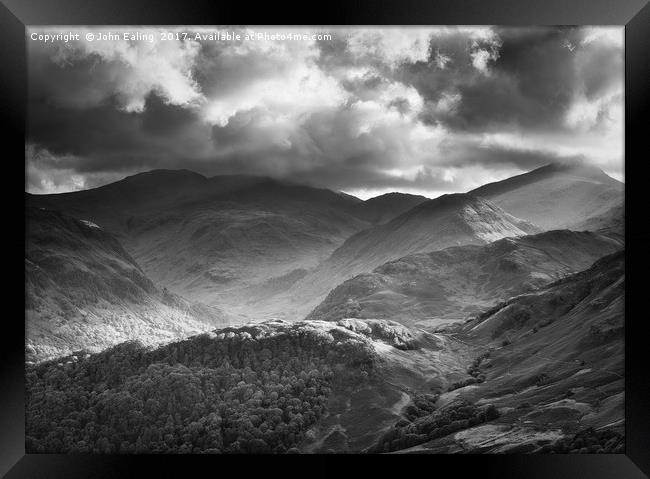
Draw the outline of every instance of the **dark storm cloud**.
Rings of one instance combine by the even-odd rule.
[[[490,131],[506,128],[560,130],[564,128],[563,119],[577,95],[584,93],[587,99],[593,99],[621,85],[623,57],[620,46],[600,43],[582,44],[586,34],[583,29],[575,28],[495,28],[495,41],[484,40],[476,43],[461,33],[432,38],[429,61],[405,65],[400,73],[400,79],[415,86],[426,101],[422,118],[429,123],[440,122],[455,130]],[[486,75],[472,66],[472,53],[481,49],[494,55],[487,62],[488,70]],[[441,112],[436,106],[443,96],[450,93],[459,95],[461,99],[455,108]],[[436,62],[441,57],[449,59],[443,69]]]
[[[615,171],[622,167],[621,119],[622,91],[622,47],[615,32],[572,28],[448,28],[440,29],[391,28],[385,29],[333,29],[333,40],[312,42],[183,42],[91,44],[42,44],[29,42],[29,87],[27,157],[29,190],[41,192],[91,187],[131,173],[157,168],[188,168],[209,176],[228,173],[263,174],[336,189],[415,189],[437,191],[461,190],[487,179],[526,170],[565,158],[582,157]]]
[[[140,114],[121,111],[111,102],[83,110],[63,109],[43,103],[29,104],[28,141],[45,147],[50,153],[61,156],[61,166],[75,169],[81,172],[106,171],[128,171],[134,169],[163,167],[161,165],[176,166],[175,162],[194,146],[192,140],[202,128],[207,134],[208,129],[197,121],[195,117],[177,107],[163,105],[155,95],[147,97],[145,111]]]
[[[393,188],[399,190],[403,189],[410,190],[415,189],[431,191],[454,191],[454,187],[450,183],[443,180],[442,175],[437,174],[430,168],[424,167],[411,178],[402,178],[383,173],[371,168],[364,170],[364,178],[366,179],[363,185],[363,189],[376,190],[381,190]],[[351,180],[359,174],[359,170],[347,168],[339,171],[334,171],[328,168],[321,167],[316,170],[333,188],[343,190],[352,190],[359,187],[358,182]],[[312,175],[298,175],[295,180],[309,184],[314,184]]]

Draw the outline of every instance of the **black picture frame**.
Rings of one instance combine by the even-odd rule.
[[[176,477],[202,466],[214,474],[227,474],[225,467],[233,466],[245,473],[258,466],[263,474],[277,466],[279,473],[337,474],[343,461],[371,461],[390,472],[416,474],[414,467],[423,467],[427,474],[439,474],[449,466],[455,475],[473,473],[486,477],[562,478],[587,477],[643,478],[650,475],[650,382],[646,371],[650,370],[643,325],[649,320],[644,295],[650,257],[644,167],[647,161],[648,111],[650,96],[650,5],[647,0],[439,0],[402,0],[385,2],[328,0],[318,3],[293,4],[210,1],[56,0],[0,0],[0,114],[5,138],[2,151],[5,181],[0,190],[3,202],[5,287],[5,308],[0,356],[0,475],[9,478],[144,477]],[[25,269],[19,254],[25,221],[20,199],[25,197],[18,176],[24,173],[24,147],[27,87],[25,26],[30,25],[271,25],[448,25],[625,25],[625,86],[626,276],[626,454],[614,455],[558,455],[410,456],[391,460],[381,456],[313,456],[269,457],[262,460],[230,456],[89,456],[24,454],[24,326],[24,309],[18,298],[25,285],[13,277]],[[297,465],[296,461],[318,461],[318,467]]]

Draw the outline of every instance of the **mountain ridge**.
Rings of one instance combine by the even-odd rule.
[[[455,246],[432,252],[409,255],[383,264],[372,271],[358,275],[340,284],[308,315],[306,319],[335,320],[346,318],[388,318],[421,327],[434,327],[449,321],[460,321],[495,302],[526,291],[532,291],[562,276],[585,269],[604,254],[613,252],[621,246],[622,242],[591,232],[573,232],[566,229],[513,238],[506,238],[484,245]]]
[[[450,194],[424,202],[388,222],[364,230],[350,237],[325,260],[288,291],[287,295],[301,298],[299,305],[294,302],[295,314],[299,316],[308,314],[337,285],[359,273],[368,272],[385,262],[411,254],[436,250],[456,245],[473,244],[484,244],[495,239],[511,236],[519,236],[539,231],[534,225],[513,217],[483,199],[467,194]]]
[[[484,185],[468,193],[486,198],[509,213],[533,223],[544,229],[574,229],[588,223],[591,218],[601,216],[607,211],[623,203],[624,184],[604,173],[601,169],[578,162],[565,164],[553,163],[520,175]]]

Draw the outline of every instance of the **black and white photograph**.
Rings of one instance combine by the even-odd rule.
[[[622,26],[27,26],[26,31],[27,89],[25,159],[25,451],[32,454],[625,454],[625,32]]]

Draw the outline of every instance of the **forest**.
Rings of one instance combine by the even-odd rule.
[[[428,400],[416,398],[415,403],[417,409],[411,412],[410,417],[399,422],[385,434],[371,451],[376,453],[397,451],[427,442],[450,434],[471,427],[496,419],[501,415],[495,406],[489,405],[479,407],[462,400],[453,402],[443,408],[434,410],[433,405],[436,400],[435,396]]]
[[[376,354],[362,342],[338,329],[327,333],[294,325],[284,325],[271,331],[258,326],[220,329],[217,334],[205,334],[155,349],[148,349],[136,342],[124,343],[94,355],[79,352],[63,359],[27,367],[27,397],[26,450],[32,453],[294,453],[305,433],[326,411],[328,398],[333,390],[357,386],[373,379]]]

